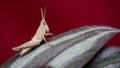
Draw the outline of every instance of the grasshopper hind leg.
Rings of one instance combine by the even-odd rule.
[[[24,49],[20,52],[20,56],[22,56],[28,53],[29,52],[34,48],[32,47]]]

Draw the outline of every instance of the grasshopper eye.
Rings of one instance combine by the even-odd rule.
[[[43,24],[44,25],[46,25],[44,21]]]
[[[47,29],[45,33],[48,34],[49,32]]]

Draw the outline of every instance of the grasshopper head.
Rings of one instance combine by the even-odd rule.
[[[42,18],[41,25],[43,25],[43,27],[46,31],[46,34],[50,32],[49,29],[48,25],[47,24],[45,19],[46,13],[46,9],[44,7],[44,11],[41,7],[41,12]]]
[[[41,22],[41,25],[43,25],[43,27],[46,31],[46,33],[47,33],[51,32],[49,30],[48,24],[47,24],[45,19],[43,18]]]

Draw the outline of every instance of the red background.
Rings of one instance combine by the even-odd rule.
[[[50,28],[52,33],[54,33],[54,35],[56,35],[74,28],[82,26],[91,25],[103,25],[112,26],[118,28],[120,28],[120,0],[47,0],[46,4],[47,4],[47,15],[46,19],[48,24]],[[15,54],[16,53],[12,51],[11,48],[19,45],[31,39],[32,35],[33,36],[39,25],[39,22],[41,18],[40,9],[41,5],[42,7],[44,3],[44,1],[38,0],[0,0],[0,40],[0,60],[0,64],[1,64],[7,60]],[[120,35],[116,35],[113,39],[109,41],[106,45],[116,45],[120,46],[120,41],[119,43],[120,37]]]

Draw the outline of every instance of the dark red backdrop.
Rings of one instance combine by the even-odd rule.
[[[118,28],[120,28],[120,0],[47,0],[47,17],[46,19],[49,26],[51,30],[54,34],[55,35],[77,27],[89,25],[107,25],[112,26]],[[40,11],[40,7],[43,1],[39,0],[0,0],[0,32],[0,54],[0,64],[1,64],[7,60],[16,53],[12,51],[11,48],[19,45],[29,40],[34,34],[39,25],[39,22],[41,18]],[[119,43],[120,37],[120,35],[116,35],[113,39],[109,41],[106,45],[116,45],[120,46],[120,41]]]

